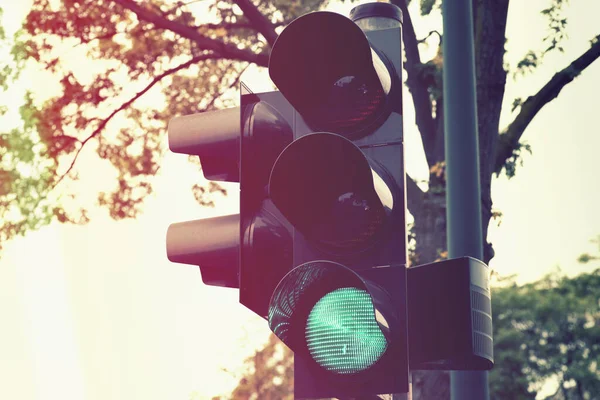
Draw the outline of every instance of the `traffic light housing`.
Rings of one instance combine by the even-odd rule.
[[[281,279],[292,267],[293,244],[291,227],[272,202],[268,195],[268,183],[272,167],[279,154],[293,139],[292,120],[293,110],[283,96],[278,92],[254,94],[243,83],[241,87],[242,121],[241,129],[240,202],[240,303],[265,319],[268,313],[268,302],[271,294]]]
[[[208,285],[235,288],[239,288],[239,234],[240,218],[239,214],[207,219],[202,219],[171,224],[167,230],[166,241],[167,256],[169,261],[199,266],[203,282]],[[169,148],[173,152],[199,156],[205,178],[216,181],[239,182],[240,107],[229,109],[176,117],[170,120],[168,127]]]
[[[269,296],[279,281],[291,267],[291,229],[265,195],[271,167],[279,153],[292,141],[292,130],[287,121],[278,110],[292,110],[280,93],[262,94],[264,100],[252,93],[242,84],[241,107],[173,118],[168,125],[169,148],[175,152],[199,156],[205,178],[216,181],[240,182],[240,214],[176,223],[171,225],[167,232],[167,256],[171,261],[199,266],[204,284],[240,289],[240,299],[242,303],[261,316],[266,317]]]
[[[199,266],[205,284],[239,288],[241,303],[266,320],[274,333],[294,351],[295,396],[299,398],[350,397],[409,392],[409,369],[490,369],[492,364],[491,306],[486,264],[465,257],[407,269],[406,203],[402,121],[402,92],[401,11],[387,3],[372,3],[353,8],[351,19],[329,12],[315,12],[299,18],[283,29],[272,50],[268,73],[280,91],[254,93],[242,83],[240,107],[176,118],[169,123],[169,143],[172,151],[199,155],[206,179],[240,182],[240,215],[172,224],[167,233],[167,254],[170,260]]]
[[[368,19],[375,12],[394,22],[390,28],[364,31],[352,20],[335,13],[317,12],[300,17],[285,28],[275,43],[270,57],[269,72],[272,80],[294,109],[294,140],[281,153],[272,167],[269,183],[269,198],[291,226],[293,241],[293,268],[280,282],[270,298],[268,320],[271,330],[294,351],[295,395],[300,398],[341,397],[408,392],[408,345],[406,287],[407,270],[401,85],[401,15],[399,9],[389,4],[378,3],[356,8],[352,15]]]
[[[482,262],[470,257],[461,257],[408,268],[408,289],[409,317],[408,321],[410,365],[411,370],[490,370],[493,366],[493,337],[490,290],[489,285],[489,268]]]

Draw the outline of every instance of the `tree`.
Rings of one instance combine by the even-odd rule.
[[[117,172],[113,191],[98,190],[98,204],[106,208],[114,219],[135,218],[152,189],[152,177],[159,169],[166,123],[173,116],[228,106],[241,72],[250,66],[267,67],[269,51],[280,29],[297,16],[324,6],[329,0],[291,1],[276,0],[268,1],[235,0],[229,2],[150,0],[142,2],[133,0],[35,0],[22,30],[15,39],[13,55],[20,66],[30,59],[53,73],[60,85],[59,94],[42,102],[29,92],[21,109],[23,126],[0,134],[0,245],[13,237],[52,222],[83,223],[88,221],[88,210],[80,203],[70,183],[77,181],[77,165],[89,146]],[[559,95],[563,88],[600,56],[600,35],[592,38],[590,48],[555,74],[541,89],[524,100],[515,101],[515,119],[501,130],[499,122],[507,74],[503,59],[508,6],[508,0],[478,0],[473,2],[474,10],[483,238],[487,237],[487,229],[492,216],[491,181],[493,174],[514,174],[522,152],[529,147],[520,141],[528,125],[543,107]],[[417,38],[407,0],[392,0],[403,10],[406,83],[410,91],[430,173],[428,190],[423,190],[411,179],[407,180],[408,207],[414,218],[414,262],[427,263],[444,255],[446,247],[442,73],[443,57],[440,51],[432,61],[422,62],[419,45],[426,39]],[[541,11],[548,18],[550,29],[541,51],[531,51],[516,68],[521,71],[534,70],[549,52],[560,51],[567,23],[562,13],[566,0],[548,0],[549,7]],[[447,376],[440,373],[423,380],[419,375],[414,378],[415,398],[447,398]],[[194,188],[199,204],[211,205],[213,193],[222,191],[218,185]],[[82,72],[73,61],[75,54],[86,54],[89,59],[97,60],[98,70]],[[420,13],[426,16],[439,8],[441,0],[420,0]],[[141,104],[141,99],[149,95],[161,97],[150,106]],[[491,244],[485,243],[484,262],[494,257]]]
[[[572,278],[567,278],[556,271],[535,282],[519,286],[514,281],[514,277],[500,279],[501,286],[494,290],[492,300],[494,315],[495,368],[490,372],[490,385],[491,399],[534,399],[544,383],[550,380],[558,383],[557,392],[546,400],[567,400],[600,399],[600,303],[600,267],[590,273],[584,273]],[[600,236],[590,242],[598,245],[596,255],[582,254],[577,260],[583,264],[600,259]]]
[[[494,330],[496,366],[490,373],[490,389],[493,399],[533,399],[545,381],[551,379],[558,382],[557,394],[550,398],[577,399],[598,399],[600,392],[600,344],[598,340],[600,333],[600,269],[569,279],[553,273],[535,283],[519,286],[513,283],[494,292],[493,307],[495,311]]]
[[[244,400],[264,399],[293,400],[293,354],[275,335],[271,334],[265,346],[247,359],[245,363],[246,367],[245,373],[240,380],[237,386],[228,398]]]

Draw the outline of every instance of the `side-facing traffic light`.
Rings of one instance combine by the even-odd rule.
[[[226,287],[239,288],[239,233],[240,219],[238,214],[228,216],[183,222],[170,225],[167,232],[166,245],[167,255],[170,261],[199,266],[204,284]],[[168,127],[169,148],[174,152],[199,156],[205,178],[217,181],[239,182],[240,107],[229,109],[172,118]]]
[[[269,297],[281,279],[292,267],[292,238],[289,224],[273,204],[268,195],[268,182],[272,167],[281,151],[294,139],[290,122],[294,111],[279,92],[253,94],[243,83],[241,101],[242,106],[240,182],[240,303],[264,318],[267,316]]]
[[[292,139],[292,132],[288,123],[272,105],[249,92],[242,86],[242,103],[240,107],[173,118],[169,123],[168,132],[170,149],[175,152],[199,156],[206,180],[240,182],[241,191],[240,214],[171,224],[167,232],[167,256],[171,261],[199,266],[204,284],[236,288],[241,288],[240,296],[242,303],[261,316],[266,317],[268,300],[272,291],[282,277],[291,267],[291,239],[289,230],[276,210],[266,204],[266,188],[271,167],[279,153]],[[277,97],[266,96],[267,100],[284,107],[288,102],[277,103]]]

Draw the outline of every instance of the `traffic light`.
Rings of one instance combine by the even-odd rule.
[[[275,108],[246,91],[242,96],[242,106],[229,109],[172,118],[169,124],[168,131],[170,149],[175,152],[199,156],[205,178],[216,181],[240,182],[241,191],[240,214],[170,224],[167,234],[167,255],[170,261],[199,266],[203,281],[206,285],[241,288],[240,297],[243,303],[261,316],[267,316],[268,295],[283,276],[291,267],[291,240],[289,228],[278,219],[277,210],[262,207],[267,183],[270,167],[279,153],[292,139],[292,129]],[[240,279],[245,279],[245,285],[240,285]],[[272,287],[268,292],[268,281]]]
[[[409,392],[409,369],[490,369],[492,364],[491,312],[487,266],[476,259],[464,258],[407,268],[406,205],[402,118],[402,90],[401,11],[389,3],[370,3],[353,8],[350,19],[332,12],[314,12],[296,19],[282,31],[272,49],[268,72],[279,91],[254,93],[242,83],[240,107],[172,119],[169,125],[169,144],[172,151],[199,156],[206,179],[240,183],[240,214],[236,215],[172,224],[167,233],[167,255],[171,261],[199,266],[204,283],[240,289],[240,302],[267,321],[270,328],[294,353],[294,391],[297,398],[352,397]]]
[[[242,84],[241,91],[242,116],[241,137],[240,214],[241,218],[240,237],[240,303],[244,305],[263,318],[267,316],[269,299],[277,284],[292,267],[293,244],[291,227],[272,202],[268,195],[268,184],[272,167],[280,153],[293,139],[293,131],[289,121],[293,121],[293,110],[283,96],[277,92],[254,94]]]
[[[167,256],[170,261],[200,266],[203,282],[208,285],[239,288],[239,233],[240,219],[238,214],[220,217],[176,223],[169,226],[166,239]],[[240,107],[229,109],[177,117],[169,121],[168,132],[169,148],[174,152],[199,156],[205,178],[217,181],[239,182]]]
[[[406,290],[407,272],[401,83],[401,13],[397,7],[382,2],[356,7],[351,14],[354,21],[336,13],[316,12],[300,17],[285,28],[273,46],[269,66],[270,77],[294,109],[293,127],[294,139],[281,153],[272,167],[269,182],[269,199],[291,225],[293,241],[293,269],[283,277],[273,292],[269,305],[268,323],[271,329],[294,353],[295,395],[300,398],[345,397],[408,392],[408,347]],[[378,19],[384,26],[376,26]]]

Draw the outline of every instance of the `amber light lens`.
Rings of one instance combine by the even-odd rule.
[[[272,170],[269,183],[269,194],[274,204],[297,230],[303,233],[307,239],[331,251],[361,251],[371,246],[377,239],[377,234],[381,232],[393,209],[393,197],[390,187],[377,172],[372,169],[368,159],[354,143],[340,135],[329,133],[314,133],[302,137],[293,142],[281,153]]]

